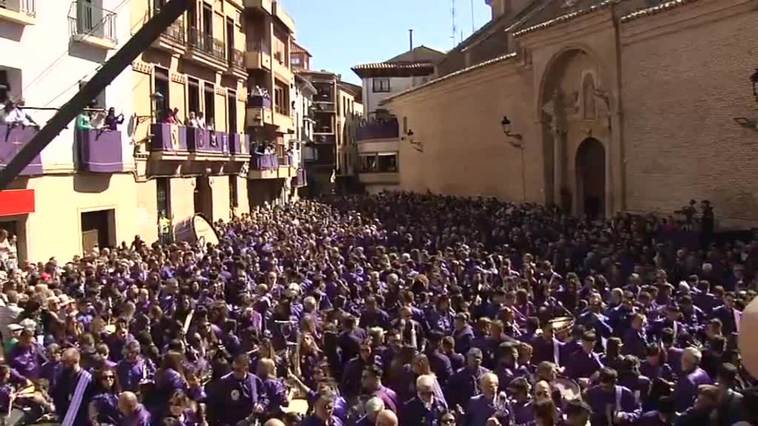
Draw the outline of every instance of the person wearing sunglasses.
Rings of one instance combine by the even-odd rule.
[[[89,405],[88,409],[88,413],[91,424],[96,425],[105,425],[118,424],[122,416],[118,408],[118,400],[120,391],[115,370],[109,368],[105,368],[94,373],[95,391],[95,395]]]

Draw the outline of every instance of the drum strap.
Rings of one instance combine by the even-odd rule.
[[[553,356],[556,366],[560,366],[560,347],[557,339],[553,338]]]
[[[615,408],[616,412],[621,412],[622,410],[621,404],[622,396],[622,387],[617,385],[616,387],[615,385]]]
[[[61,426],[73,426],[83,400],[84,393],[91,380],[91,374],[85,370],[81,370],[79,376],[74,392],[67,411]]]

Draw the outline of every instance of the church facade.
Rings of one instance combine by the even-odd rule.
[[[758,222],[758,129],[749,124],[758,114],[758,102],[750,77],[758,66],[758,0],[492,0],[493,20],[457,47],[438,66],[436,79],[387,99],[385,104],[414,135],[414,144],[400,143],[399,189],[467,196],[494,196],[506,200],[557,204],[577,214],[608,216],[620,211],[671,213],[693,199],[711,201],[721,228],[755,226]]]

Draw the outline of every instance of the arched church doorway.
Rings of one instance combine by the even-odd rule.
[[[601,142],[593,138],[587,138],[578,147],[576,156],[577,200],[578,213],[582,213],[593,219],[605,217],[606,168],[605,153],[605,148]]]

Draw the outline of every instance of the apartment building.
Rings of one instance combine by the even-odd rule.
[[[247,82],[250,94],[247,100],[246,128],[254,148],[253,156],[248,176],[249,197],[253,205],[288,202],[294,183],[297,178],[297,164],[292,163],[293,144],[295,129],[293,118],[293,92],[295,80],[291,64],[291,53],[295,29],[294,22],[278,1],[266,0],[246,0],[243,18],[243,30],[247,39],[244,63],[248,73]]]
[[[213,1],[194,0],[194,6],[167,29],[132,65],[133,84],[132,93],[135,111],[135,120],[132,138],[135,148],[136,175],[139,187],[137,204],[140,216],[150,223],[157,223],[160,214],[165,214],[177,226],[198,212],[210,220],[227,220],[233,215],[244,213],[248,208],[246,171],[249,163],[248,144],[244,129],[247,72],[244,65],[243,5],[236,0]],[[132,2],[132,33],[159,11],[165,0],[136,0]]]
[[[419,46],[383,62],[356,65],[352,69],[362,80],[362,97],[365,102],[366,119],[362,121],[356,130],[355,137],[356,166],[358,179],[368,193],[374,193],[396,188],[399,183],[399,161],[400,143],[405,141],[417,151],[423,151],[422,146],[408,126],[407,120],[403,120],[402,130],[396,117],[390,114],[384,105],[385,100],[406,90],[424,84],[434,77],[437,64],[445,58],[445,54],[424,46]]]
[[[76,129],[72,121],[22,172],[6,191],[0,191],[0,227],[17,236],[17,249],[21,259],[43,260],[55,256],[64,259],[96,245],[103,246],[131,240],[137,233],[148,237],[156,235],[154,221],[136,213],[137,188],[134,178],[135,164],[132,154],[131,136],[135,121],[130,92],[133,86],[132,73],[124,72],[93,101],[93,121],[103,120],[94,110],[112,107],[126,119],[116,132]],[[0,4],[0,98],[25,101],[25,113],[41,126],[92,77],[100,65],[130,37],[129,6],[117,0],[72,1],[7,0]],[[0,124],[0,168],[4,167],[36,133],[36,128]]]

